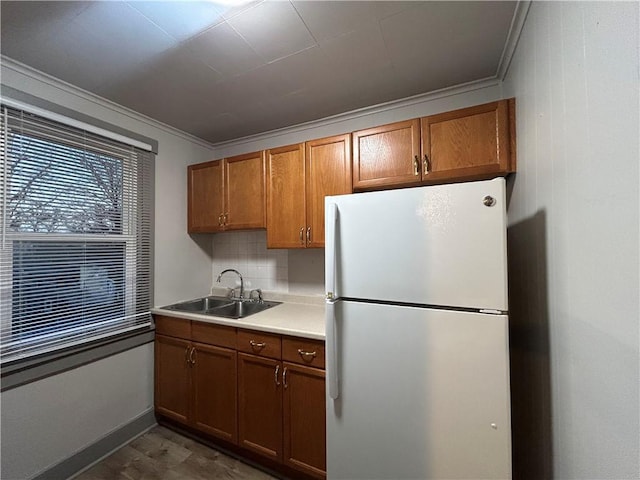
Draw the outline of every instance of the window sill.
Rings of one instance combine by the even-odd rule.
[[[96,341],[83,344],[42,356],[23,359],[10,362],[1,366],[1,374],[0,391],[5,391],[93,362],[154,341],[154,325]]]

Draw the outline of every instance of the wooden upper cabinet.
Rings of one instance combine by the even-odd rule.
[[[188,166],[188,232],[193,233],[260,228],[264,228],[266,224],[265,215],[265,165],[264,152],[262,151],[194,165]]]
[[[514,123],[514,116],[515,99],[509,99],[422,118],[421,125],[423,181],[441,181],[451,179],[478,179],[496,174],[504,174],[515,171],[515,149],[511,150],[515,140]]]
[[[354,190],[368,190],[392,187],[484,179],[515,172],[515,99],[512,98],[426,117],[390,124],[353,133],[353,184]]]
[[[241,229],[262,228],[266,227],[265,202],[265,161],[264,150],[249,154],[241,155],[225,159],[224,186],[225,193],[224,224],[224,230]]]
[[[307,247],[324,247],[324,202],[325,196],[346,194],[352,193],[351,166],[351,138],[350,134],[345,134],[306,142],[306,227],[305,238]]]
[[[416,183],[421,181],[419,165],[420,145],[420,119],[413,119],[359,131],[353,133],[353,189],[371,189]]]
[[[267,150],[266,154],[267,168],[267,247],[272,248],[299,248],[305,246],[306,225],[305,210],[305,156],[304,143]]]
[[[193,233],[222,231],[222,226],[221,216],[224,210],[223,195],[223,160],[218,160],[200,164],[188,166],[188,232]]]
[[[267,150],[267,248],[303,248],[324,246],[324,196],[351,193],[351,134],[344,134],[280,148]]]

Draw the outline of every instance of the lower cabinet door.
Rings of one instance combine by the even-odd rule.
[[[324,370],[283,362],[283,399],[284,463],[293,468],[319,478],[324,478],[326,474],[326,458],[325,445],[326,441],[325,398],[325,374]]]
[[[277,461],[282,461],[282,367],[280,362],[272,359],[238,353],[238,384],[239,400],[238,409],[239,445],[256,453]]]
[[[235,350],[197,343],[193,343],[194,351],[191,357],[193,363],[192,374],[192,391],[193,395],[192,422],[195,427],[200,430],[232,443],[237,443],[237,383],[236,354]]]
[[[190,376],[188,358],[191,345],[188,341],[156,334],[155,345],[155,409],[160,413],[172,419],[185,424],[188,422],[190,394]]]

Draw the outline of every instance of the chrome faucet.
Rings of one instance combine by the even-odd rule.
[[[250,291],[249,295],[249,299],[252,301],[256,301],[259,303],[264,303],[262,292],[263,291],[259,288],[258,288]],[[254,292],[257,293],[257,299],[254,299],[253,296]]]
[[[240,280],[240,293],[239,298],[242,299],[244,295],[244,287],[243,278],[241,274],[237,270],[233,269],[227,269],[220,272],[220,273],[217,278],[217,283],[221,282],[222,275],[228,272],[233,272],[237,274]]]

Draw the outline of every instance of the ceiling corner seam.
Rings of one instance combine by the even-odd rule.
[[[496,78],[503,82],[507,74],[522,31],[533,0],[519,0],[516,6],[505,44],[496,72]]]

